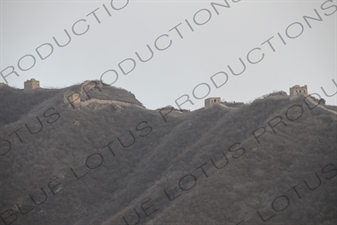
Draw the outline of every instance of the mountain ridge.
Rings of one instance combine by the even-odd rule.
[[[218,105],[193,111],[181,111],[168,107],[156,110],[147,110],[125,91],[118,96],[137,104],[109,104],[106,94],[97,90],[90,92],[91,101],[85,98],[75,109],[64,101],[65,89],[31,109],[17,121],[0,127],[1,140],[10,140],[11,148],[7,153],[3,154],[9,147],[2,141],[0,158],[1,218],[3,223],[24,224],[107,224],[263,224],[265,219],[267,224],[335,224],[337,220],[336,212],[337,208],[336,176],[337,118],[316,100],[311,100],[307,97],[271,96],[256,100],[237,109],[226,108]],[[314,190],[310,190],[318,181],[316,174],[321,178],[321,185]],[[299,199],[294,190],[286,192],[298,183]],[[36,133],[31,135],[25,124]],[[71,90],[77,92],[80,85]],[[43,124],[41,128],[37,115]],[[21,125],[21,130],[13,133]]]

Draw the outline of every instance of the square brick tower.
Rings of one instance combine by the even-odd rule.
[[[306,95],[308,95],[308,92],[307,85],[305,85],[301,87],[298,85],[296,85],[294,86],[289,89],[290,91],[290,96],[297,96],[301,94]]]
[[[221,101],[220,97],[212,97],[214,98],[209,98],[205,99],[205,107],[208,107],[214,104],[218,103],[222,102]]]
[[[34,79],[33,77],[31,80],[28,80],[24,82],[24,90],[33,90],[39,88],[40,88],[40,83],[39,81]]]

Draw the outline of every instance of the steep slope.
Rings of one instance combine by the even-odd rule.
[[[25,91],[21,89],[18,89],[7,86],[0,87],[0,126],[2,126],[9,123],[14,122],[20,118],[20,116],[25,114],[35,107],[36,105],[40,104],[44,101],[54,96],[63,90],[57,89],[40,89],[33,91]]]
[[[145,224],[264,224],[264,219],[267,224],[336,224],[337,199],[336,184],[336,148],[337,126],[336,116],[329,114],[319,108],[310,109],[301,101],[292,102],[269,116],[265,117],[265,121],[252,129],[246,127],[242,132],[246,129],[248,137],[243,137],[238,140],[245,151],[241,150],[234,154],[228,150],[229,146],[234,143],[227,135],[223,137],[223,141],[217,141],[222,147],[215,145],[204,148],[197,152],[200,156],[194,156],[189,168],[167,183],[166,188],[179,187],[179,179],[187,174],[192,174],[198,179],[193,190],[183,191],[179,188],[170,193],[173,197],[182,194],[175,200],[167,204],[172,204],[160,213]],[[260,127],[266,127],[266,133],[259,139],[260,145],[251,133]],[[281,123],[274,128],[275,134],[268,125],[269,121],[273,126],[279,120],[271,120],[277,116],[281,116],[287,126]],[[292,105],[302,105],[304,110],[303,115],[296,121],[289,121],[285,113],[292,119],[299,117],[301,113],[300,107]],[[279,101],[271,102],[266,100],[271,108],[281,105]],[[262,104],[254,103],[249,108],[264,108]],[[239,130],[241,120],[237,120],[238,126],[228,126],[234,130]],[[219,169],[215,168],[210,159],[220,162],[216,165],[223,168]],[[162,197],[157,205],[168,202],[168,198]],[[217,134],[223,134],[226,128],[219,126]],[[200,170],[194,171],[199,165],[203,165],[204,172]],[[190,176],[190,188],[194,182]],[[223,157],[223,153],[227,155],[228,161]],[[296,115],[290,116],[296,110]]]
[[[31,110],[18,121],[1,127],[0,175],[1,199],[1,209],[2,217],[7,224],[14,220],[18,224],[37,224],[35,222],[53,224],[73,224],[89,212],[97,208],[105,194],[110,194],[122,188],[128,181],[124,178],[140,159],[151,150],[151,145],[155,146],[169,129],[172,124],[166,124],[158,112],[146,110],[131,94],[117,88],[103,87],[101,92],[97,91],[90,93],[92,97],[73,108],[68,104],[64,102],[64,94],[69,94],[69,89],[38,105]],[[153,139],[150,145],[145,144],[147,135],[152,135]],[[77,179],[78,174],[87,173],[83,179]],[[78,87],[71,87],[72,91],[78,91]],[[100,180],[103,186],[97,185]],[[173,116],[173,121],[179,120]],[[62,214],[63,220],[59,220]],[[157,124],[162,126],[156,128]]]
[[[98,88],[90,88],[90,83],[99,83],[99,81],[86,81],[84,83],[61,89],[50,89],[40,88],[33,91],[26,91],[6,86],[0,87],[0,126],[11,123],[16,121],[33,109],[38,105],[57,104],[63,103],[63,99],[76,92],[82,93],[82,100],[89,100],[88,97],[93,99],[121,101],[121,102],[134,104],[143,107],[142,103],[137,100],[133,94],[123,89],[107,86],[102,86]]]
[[[267,208],[267,215],[272,216],[271,203],[276,197],[285,192],[304,179],[310,179],[310,187],[315,186],[315,179],[310,172],[315,171],[319,172],[323,166],[330,165],[324,168],[325,173],[335,167],[329,163],[336,165],[336,117],[332,115],[326,115],[320,108],[308,109],[303,98],[293,102],[286,98],[272,98],[256,101],[248,107],[241,108],[237,111],[225,112],[220,116],[216,117],[215,112],[219,113],[224,108],[220,107],[214,107],[200,117],[185,121],[171,132],[172,136],[166,138],[166,146],[157,149],[150,159],[153,171],[166,167],[159,180],[124,210],[117,214],[111,213],[112,217],[103,224],[135,224],[139,219],[139,224],[238,224],[258,224],[263,222],[257,213],[257,209],[265,213]],[[298,204],[299,213],[293,215],[294,211],[288,209],[288,216],[275,216],[268,220],[269,224],[309,224],[313,222],[320,224],[332,224],[336,223],[336,216],[331,212],[336,212],[336,182],[327,182],[325,189],[321,188],[315,195],[307,197],[306,201],[311,202],[313,207]],[[260,127],[266,127],[266,133],[259,138],[259,145],[251,133]],[[279,116],[283,117],[285,125],[281,124],[274,128],[276,135],[267,126],[269,121],[272,127],[279,122]],[[142,211],[142,204],[145,209],[153,204],[152,208]],[[190,129],[191,121],[195,122],[195,127]],[[294,119],[300,116],[297,121],[290,121],[286,118]],[[331,172],[327,178],[334,177],[335,173]],[[131,181],[137,182],[138,173]],[[301,105],[303,109],[303,115],[299,107],[293,105]],[[299,191],[306,191],[302,184]],[[154,213],[149,218],[146,214]],[[103,208],[111,209],[111,205]],[[325,174],[319,174],[324,179]],[[140,215],[140,221],[136,212]],[[295,200],[293,195],[291,201]]]
[[[41,104],[37,105],[17,122],[8,124],[1,128],[1,141],[0,172],[0,211],[3,224],[74,224],[78,225],[159,224],[337,224],[336,164],[337,134],[336,128],[337,116],[308,98],[300,97],[292,100],[287,96],[272,96],[257,100],[238,109],[227,108],[219,105],[191,112],[171,111],[170,107],[160,110],[147,110],[130,94],[123,90],[107,87],[90,92],[90,99],[85,98],[74,108],[64,101],[64,93],[79,91],[79,86],[74,86],[57,94]]]

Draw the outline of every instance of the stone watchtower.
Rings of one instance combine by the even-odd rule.
[[[221,102],[221,101],[220,97],[212,97],[214,98],[209,98],[205,99],[205,107],[209,107],[210,106]]]
[[[307,85],[305,85],[301,87],[298,85],[296,85],[290,88],[290,96],[297,96],[301,94],[306,95],[308,95]]]
[[[0,88],[8,86],[6,83],[0,82]]]
[[[24,82],[24,90],[33,90],[39,88],[40,88],[40,83],[39,81],[34,79],[33,77],[31,80],[28,80]]]

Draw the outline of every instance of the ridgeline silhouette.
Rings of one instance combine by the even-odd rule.
[[[191,112],[177,110],[170,106],[155,110],[146,109],[129,91],[108,86],[82,91],[84,83],[61,89],[39,89],[29,92],[7,87],[1,87],[0,148],[0,224],[27,225],[132,225],[136,224],[157,225],[185,225],[264,224],[281,225],[315,224],[328,225],[337,224],[337,129],[337,117],[333,107],[324,105],[321,100],[302,95],[295,97],[273,93],[237,108],[217,104]],[[72,105],[64,99],[76,91],[81,95],[79,103]]]

